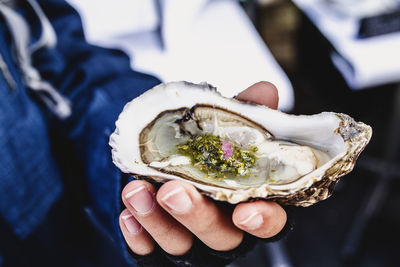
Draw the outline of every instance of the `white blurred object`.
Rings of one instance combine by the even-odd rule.
[[[357,38],[360,23],[358,19],[353,17],[345,17],[339,16],[319,0],[292,0],[307,16],[332,45],[336,51],[331,52],[331,58],[333,63],[342,75],[351,89],[358,90],[400,81],[400,32],[391,33],[369,38],[361,39]]]
[[[343,15],[352,17],[356,18],[360,18],[372,16],[392,11],[399,7],[399,0],[323,0],[328,5],[334,10]]]
[[[95,43],[110,39],[117,36],[134,33],[152,31],[158,27],[159,21],[156,10],[155,1],[141,0],[68,0],[67,2],[77,10],[81,16],[86,38],[89,42]]]
[[[68,0],[79,12],[83,20],[85,35],[89,42],[106,47],[115,47],[124,50],[130,56],[132,68],[136,70],[155,75],[165,82],[177,80],[185,80],[195,82],[207,81],[217,87],[226,96],[230,97],[235,95],[252,84],[262,80],[269,81],[275,84],[278,89],[280,99],[278,109],[289,111],[294,107],[294,96],[291,84],[286,75],[277,63],[238,2],[233,0],[193,0],[189,1],[175,0],[161,0],[161,16],[157,16],[157,11],[153,1],[133,0],[128,1],[120,0],[106,1],[90,0],[91,4],[86,3],[89,1]],[[161,35],[154,24],[155,18],[160,19]],[[115,17],[118,22],[112,22],[113,25],[105,25],[112,21],[111,14]],[[132,10],[140,5],[141,11]],[[131,15],[126,11],[131,10]]]

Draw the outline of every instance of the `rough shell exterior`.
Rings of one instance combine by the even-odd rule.
[[[273,200],[284,205],[308,206],[327,198],[332,194],[334,188],[340,177],[351,171],[358,157],[370,140],[372,133],[371,127],[361,122],[356,122],[348,115],[330,112],[309,116],[300,116],[290,115],[262,106],[245,103],[223,97],[211,86],[205,83],[199,84],[193,84],[185,82],[174,82],[157,86],[127,104],[116,123],[116,129],[109,139],[112,150],[113,163],[124,172],[130,174],[136,178],[159,182],[165,182],[172,179],[184,180],[196,186],[200,191],[214,199],[234,203],[260,198]],[[137,114],[142,108],[154,109],[161,108],[153,111],[157,114],[169,109],[164,107],[159,107],[145,102],[153,99],[173,103],[179,102],[181,106],[191,107],[196,104],[203,104],[217,105],[227,109],[231,109],[237,113],[241,113],[257,123],[263,125],[265,121],[259,121],[261,116],[252,118],[255,113],[265,113],[265,118],[279,118],[302,122],[307,121],[322,120],[328,118],[330,122],[334,121],[337,125],[330,130],[335,137],[340,136],[345,144],[346,150],[337,157],[333,157],[331,161],[309,174],[288,185],[274,185],[266,183],[258,187],[238,190],[234,190],[186,180],[181,177],[153,171],[148,172],[145,167],[133,164],[132,160],[127,161],[126,157],[130,152],[127,144],[139,136],[132,136],[129,140],[129,133],[135,133],[139,130],[134,127],[146,127],[155,117],[146,120],[146,115],[127,122],[133,114]],[[196,99],[204,99],[199,103],[191,96],[194,92],[200,96]],[[277,130],[266,127],[269,131],[273,132]],[[139,149],[134,148],[131,153],[135,153]],[[136,157],[134,161],[140,161],[140,157]],[[135,124],[137,120],[142,120],[139,124]],[[281,132],[278,128],[277,132]]]

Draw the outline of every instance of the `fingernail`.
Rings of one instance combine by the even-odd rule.
[[[245,219],[239,223],[241,225],[250,230],[254,230],[260,227],[263,222],[263,218],[261,214],[256,211],[249,216]]]
[[[144,185],[141,186],[129,192],[125,195],[125,197],[137,213],[143,215],[150,213],[153,209],[155,205],[154,198],[153,196],[147,189]]]
[[[126,215],[122,216],[122,220],[129,233],[133,233],[131,234],[138,233],[142,228],[142,227],[136,220],[131,213]]]
[[[178,187],[168,193],[161,199],[163,203],[169,207],[172,210],[177,213],[186,213],[191,208],[192,204],[192,202],[190,198],[187,194],[183,187]]]

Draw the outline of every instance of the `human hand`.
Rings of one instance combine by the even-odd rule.
[[[135,254],[142,255],[150,254],[155,248],[156,242],[165,252],[176,256],[185,254],[191,249],[194,235],[206,245],[211,248],[218,251],[228,251],[237,247],[242,242],[244,231],[261,238],[269,238],[279,233],[285,225],[287,217],[284,209],[275,202],[259,200],[253,202],[237,204],[231,215],[224,212],[218,207],[216,203],[198,192],[194,186],[181,181],[170,181],[162,185],[158,190],[150,183],[142,180],[135,180],[126,185],[122,192],[122,199],[127,209],[121,212],[120,219],[120,228],[129,247]],[[242,91],[236,98],[240,100],[265,105],[276,110],[278,102],[278,94],[275,86],[267,82],[259,82]]]

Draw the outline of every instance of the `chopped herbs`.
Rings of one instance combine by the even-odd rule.
[[[256,159],[255,152],[259,149],[252,145],[249,150],[242,149],[230,141],[222,140],[218,137],[207,133],[205,133],[192,139],[188,139],[187,142],[177,145],[177,151],[182,154],[190,157],[193,165],[198,167],[201,171],[205,172],[207,177],[216,178],[225,178],[227,174],[243,177],[248,177],[250,173],[250,168],[255,166]]]

